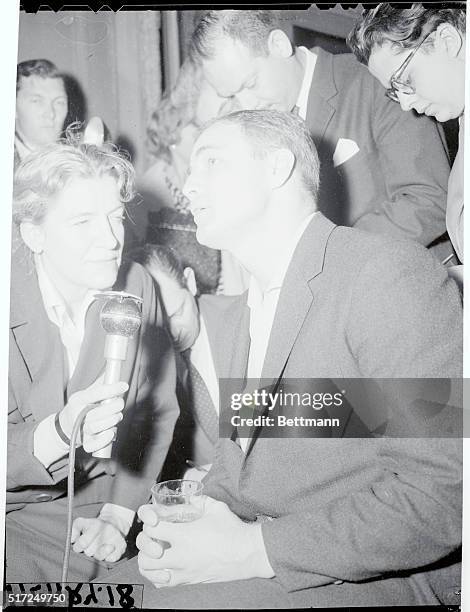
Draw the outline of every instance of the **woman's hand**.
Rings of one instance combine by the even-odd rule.
[[[128,383],[120,382],[112,384],[103,384],[103,377],[101,377],[86,389],[77,392],[72,395],[64,408],[59,415],[59,422],[65,434],[70,438],[74,424],[79,415],[85,407],[91,404],[98,404],[89,411],[85,418],[81,433],[78,437],[78,445],[82,444],[85,451],[91,453],[106,447],[114,440],[118,423],[123,419],[124,400],[122,396],[128,389]]]

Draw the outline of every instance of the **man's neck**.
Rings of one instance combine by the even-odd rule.
[[[73,286],[54,272],[46,260],[42,257],[41,261],[43,269],[51,283],[62,298],[67,311],[72,320],[75,322],[77,321],[83,306],[83,304],[90,290],[90,289]]]
[[[20,142],[22,146],[30,152],[36,151],[36,147],[32,144],[25,138],[23,134],[17,130],[15,132],[15,138]]]
[[[261,226],[245,233],[242,240],[236,241],[231,245],[227,247],[257,281],[261,288],[265,289],[269,286],[275,272],[280,269],[285,262],[285,247],[298,231],[300,226],[313,211],[310,207],[301,207],[287,218],[283,215],[275,215],[265,220]]]

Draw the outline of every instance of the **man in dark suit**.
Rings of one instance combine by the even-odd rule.
[[[87,581],[107,571],[109,564],[120,560],[126,549],[126,539],[139,505],[148,499],[150,489],[162,468],[178,414],[173,350],[162,324],[162,314],[150,276],[137,264],[120,266],[123,238],[124,203],[133,197],[133,169],[129,162],[109,149],[89,146],[51,145],[42,148],[21,163],[15,175],[13,217],[19,228],[12,259],[8,425],[6,582],[60,581],[66,531],[68,456],[72,428],[81,411],[89,404],[98,403],[85,417],[78,444],[75,468],[74,518],[69,573],[70,580]],[[95,293],[112,288],[143,298],[141,330],[131,338],[121,372],[121,383],[103,384],[105,332],[100,323],[101,300],[95,300]],[[115,438],[111,460],[93,458],[90,454],[107,446]]]
[[[387,235],[413,239],[426,246],[445,233],[445,208],[449,163],[444,146],[435,122],[425,117],[404,116],[385,95],[380,86],[351,54],[334,55],[319,48],[294,47],[285,33],[280,29],[274,11],[208,11],[198,24],[192,37],[191,54],[194,60],[201,63],[205,76],[221,97],[236,96],[243,109],[270,108],[285,111],[294,111],[306,121],[319,153],[322,166],[322,178],[319,197],[319,208],[333,222]],[[439,254],[442,261],[450,247]]]
[[[159,521],[151,505],[138,510],[145,526],[137,539],[139,572],[161,589],[143,591],[145,607],[245,608],[436,604],[435,576],[450,576],[461,539],[461,444],[455,439],[438,437],[451,422],[442,422],[439,412],[427,420],[392,397],[385,425],[390,436],[375,435],[370,427],[367,440],[352,432],[358,423],[356,411],[346,414],[340,434],[297,438],[293,427],[287,437],[273,438],[263,422],[247,436],[241,433],[220,439],[212,469],[205,480],[206,510],[202,519],[182,525]],[[420,245],[334,225],[316,210],[320,161],[304,123],[293,115],[274,111],[242,111],[211,122],[196,140],[185,190],[196,222],[198,240],[217,249],[222,244],[237,257],[252,275],[249,289],[226,313],[217,341],[221,377],[243,389],[243,378],[275,385],[291,380],[461,377],[461,307],[458,289],[440,264]],[[111,575],[113,580],[138,582],[135,560]],[[446,600],[458,590],[458,583],[447,581]],[[377,402],[373,414],[384,407]]]
[[[358,60],[368,67],[370,72],[384,87],[389,98],[400,104],[403,111],[411,111],[436,117],[437,121],[444,122],[458,118],[460,126],[458,150],[449,179],[447,209],[447,230],[458,258],[463,264],[464,254],[464,212],[463,182],[464,178],[464,130],[465,84],[466,12],[465,3],[450,7],[416,3],[410,8],[397,8],[383,3],[374,9],[366,11],[349,36],[348,41]],[[451,272],[463,283],[463,268],[454,267]]]

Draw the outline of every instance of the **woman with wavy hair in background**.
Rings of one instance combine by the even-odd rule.
[[[144,208],[148,213],[148,223],[145,229],[145,241],[166,245],[176,250],[184,267],[193,267],[200,293],[240,294],[247,288],[247,274],[229,253],[214,250],[199,244],[196,238],[196,226],[189,208],[189,202],[181,191],[187,172],[191,150],[200,127],[207,121],[217,116],[236,110],[234,100],[221,98],[203,78],[201,70],[188,58],[183,64],[174,87],[164,95],[158,107],[152,115],[148,130],[149,148],[156,160],[141,179],[138,189],[143,196]]]

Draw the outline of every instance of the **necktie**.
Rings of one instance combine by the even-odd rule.
[[[191,406],[193,413],[200,425],[214,445],[217,441],[219,436],[218,417],[213,403],[206,385],[198,370],[191,361],[190,355],[190,351],[186,351],[182,354],[186,363],[188,371],[188,393],[190,397]]]

